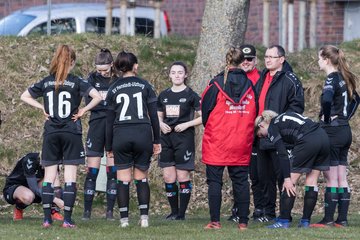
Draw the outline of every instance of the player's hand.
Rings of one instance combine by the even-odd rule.
[[[167,123],[161,122],[160,125],[161,130],[163,133],[164,134],[170,133],[171,131],[171,127],[166,124]]]
[[[57,206],[58,207],[62,210],[64,209],[64,201],[63,200],[56,197],[54,197],[53,204],[54,202]]]
[[[44,108],[43,109],[43,113],[45,117],[46,120],[49,120],[50,115],[47,113],[46,112]]]
[[[180,124],[176,126],[174,127],[176,128],[174,128],[176,132],[182,132],[186,130],[189,126],[188,123],[183,123],[181,124]]]
[[[85,111],[82,107],[77,113],[73,115],[72,120],[74,120],[74,122],[81,118],[84,114],[86,111],[86,109]]]
[[[161,144],[153,144],[153,155],[157,155],[161,153],[162,147],[161,149]]]
[[[292,196],[296,196],[296,187],[292,182],[290,178],[286,178],[284,181],[283,187],[282,191],[286,190],[286,191],[288,195],[289,196],[294,195]]]

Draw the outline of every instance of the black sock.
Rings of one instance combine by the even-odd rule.
[[[128,218],[129,206],[129,182],[125,182],[118,180],[117,181],[117,197],[118,205],[120,213],[120,218]]]
[[[283,191],[281,195],[280,202],[280,219],[284,219],[291,220],[291,211],[294,205],[295,200],[295,196],[291,195],[291,196],[288,195],[286,191]]]
[[[318,196],[318,187],[314,186],[305,186],[305,194],[304,199],[303,214],[302,219],[311,220],[311,218],[314,208],[315,208]]]
[[[338,197],[337,188],[335,187],[326,187],[325,198],[325,212],[324,221],[327,222],[332,222],[334,219],[334,215],[338,201]]]
[[[54,188],[53,188],[51,183],[47,182],[43,182],[42,187],[42,201],[44,213],[44,220],[46,220],[50,222],[52,222],[51,213],[51,207],[53,202],[54,196]]]
[[[165,187],[166,193],[168,200],[169,203],[171,208],[171,214],[175,214],[177,215],[179,210],[178,189],[177,183],[175,182],[173,183],[165,183]]]
[[[338,201],[338,215],[337,222],[347,221],[348,208],[349,208],[351,194],[349,188],[338,188],[338,192],[339,196]]]
[[[135,184],[137,188],[137,194],[139,207],[140,211],[140,215],[148,215],[149,210],[150,196],[150,190],[148,181],[145,177],[145,179],[139,180],[135,180]]]
[[[96,184],[96,180],[98,175],[99,169],[95,168],[90,168],[89,166],[88,171],[84,185],[84,211],[90,211],[91,213],[93,200],[94,197]]]
[[[74,182],[66,182],[65,184],[63,196],[64,198],[64,221],[72,221],[71,218],[74,205],[76,197],[77,190],[76,187],[76,183]]]
[[[107,211],[113,211],[114,206],[115,204],[117,192],[116,181],[116,168],[113,166],[109,166],[111,167],[107,167],[107,192],[106,196],[107,200]]]
[[[178,215],[181,217],[184,217],[185,215],[186,210],[188,206],[188,204],[190,200],[191,195],[192,187],[191,181],[187,181],[185,182],[179,182],[180,190],[179,189],[180,200],[179,211]]]

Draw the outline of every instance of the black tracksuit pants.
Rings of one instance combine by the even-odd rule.
[[[280,164],[278,160],[276,150],[260,150],[258,147],[257,156],[257,163],[258,177],[260,188],[262,188],[263,194],[263,199],[264,215],[272,217],[276,217],[275,208],[276,208],[277,188],[278,186],[279,192],[281,192],[283,183],[283,178],[281,172]]]
[[[238,209],[237,214],[239,218],[239,223],[247,223],[249,219],[248,217],[249,213],[250,199],[250,193],[248,177],[249,167],[247,166],[228,166],[228,172],[230,177],[232,181],[233,191],[235,202]],[[226,166],[220,166],[206,165],[206,173],[208,188],[208,199],[210,212],[211,222],[220,222],[220,214],[222,195],[221,191],[223,183],[223,173]]]

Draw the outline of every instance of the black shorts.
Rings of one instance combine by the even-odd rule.
[[[71,132],[57,132],[46,135],[44,135],[42,151],[42,158],[41,163],[43,167],[62,164],[65,165],[77,165],[85,163],[85,155],[84,148],[82,142],[82,135],[70,133]]]
[[[3,189],[3,194],[5,201],[12,205],[16,204],[16,200],[13,197],[15,191],[20,185],[14,185],[10,186],[5,186],[4,191]],[[33,203],[41,203],[42,199],[38,196],[36,194]]]
[[[100,118],[98,119],[92,120],[89,122],[89,126],[87,138],[86,143],[86,156],[91,157],[103,157],[104,153],[105,141],[105,136],[106,118]]]
[[[290,157],[291,161],[291,173],[309,173],[312,169],[322,171],[330,170],[329,169],[330,162],[329,161],[330,145],[328,137],[326,133],[322,128],[318,128],[318,129],[312,132],[307,134],[298,141],[291,152],[292,156]]]
[[[194,170],[195,166],[194,162],[195,160],[195,150],[194,133],[194,129],[192,128],[186,130],[182,132],[172,132],[168,134],[161,134],[161,143],[162,149],[159,160],[159,166],[162,168],[174,166],[180,170],[186,170],[190,171]]]
[[[352,134],[351,129],[349,125],[345,125],[347,126],[339,126],[335,127],[331,126],[331,127],[324,126],[324,129],[328,135],[330,142],[330,166],[340,166],[338,165],[346,166],[348,165],[347,158],[349,149],[352,142]]]
[[[115,165],[119,170],[134,167],[144,171],[148,169],[150,165],[151,157],[153,153],[152,132],[151,125],[147,124],[131,124],[124,126],[118,126],[114,128],[113,139],[113,145],[112,147],[114,155],[114,161]]]

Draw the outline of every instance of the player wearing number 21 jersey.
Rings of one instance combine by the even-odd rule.
[[[161,150],[160,141],[160,131],[159,120],[157,116],[157,97],[151,85],[146,81],[136,76],[138,65],[137,59],[134,54],[122,51],[118,55],[114,65],[116,69],[122,73],[122,78],[116,81],[108,90],[106,101],[108,105],[106,129],[106,141],[105,148],[109,157],[113,155],[115,164],[117,168],[117,188],[121,227],[125,227],[129,226],[128,214],[129,210],[129,182],[134,178],[137,191],[140,213],[140,225],[143,227],[148,227],[148,216],[150,196],[150,190],[147,178],[147,171],[150,165],[150,161],[152,154],[159,154]]]

